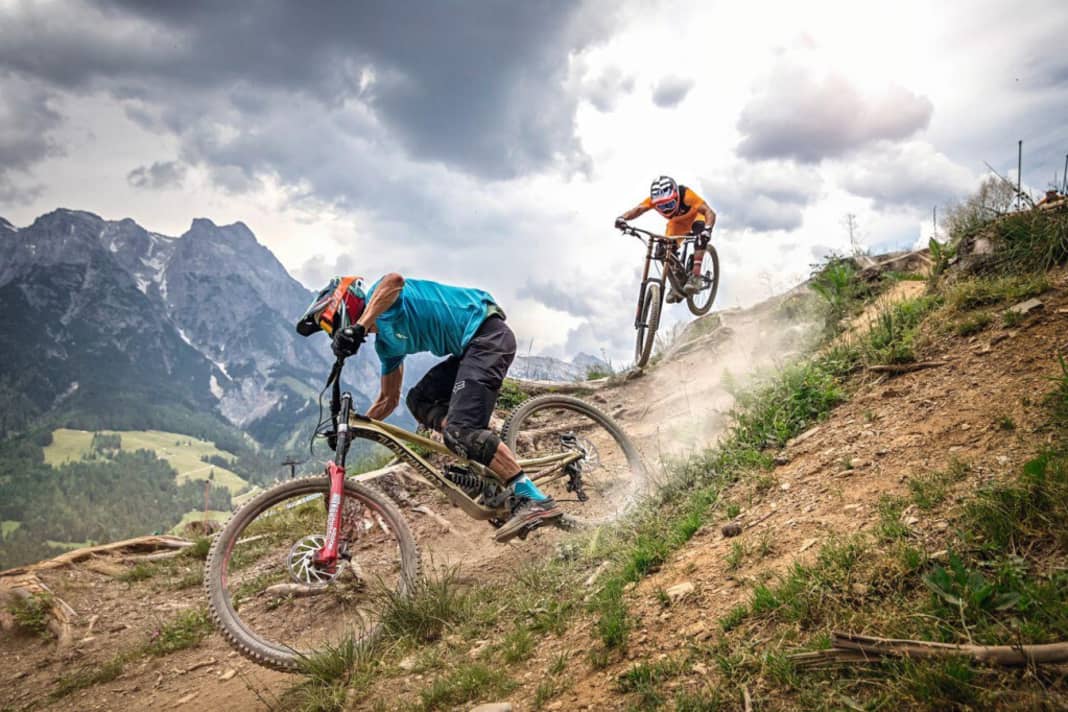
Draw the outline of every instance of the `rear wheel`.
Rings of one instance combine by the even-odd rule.
[[[213,621],[227,640],[238,652],[259,664],[285,671],[297,670],[303,657],[354,641],[358,643],[377,633],[376,604],[385,589],[404,593],[419,574],[420,557],[410,530],[397,508],[382,495],[358,483],[346,480],[341,529],[341,545],[348,558],[329,571],[316,566],[310,558],[322,544],[330,479],[325,475],[286,481],[257,496],[234,515],[214,541],[206,563],[205,580]]]
[[[700,271],[704,284],[700,291],[687,297],[687,305],[692,314],[696,316],[701,316],[707,313],[713,304],[718,291],[719,275],[719,264],[718,255],[713,245],[708,245],[704,253]]]
[[[639,314],[639,323],[637,329],[635,352],[635,366],[641,368],[647,365],[652,352],[659,323],[662,302],[661,295],[661,284],[657,282],[648,282]]]
[[[545,493],[557,500],[572,524],[591,525],[612,521],[632,507],[645,486],[646,474],[640,455],[630,440],[610,417],[595,407],[577,398],[561,395],[548,394],[530,399],[519,406],[507,419],[502,429],[502,439],[521,462],[562,453],[579,452],[583,456],[567,469],[540,471],[535,467],[527,467],[527,473]]]

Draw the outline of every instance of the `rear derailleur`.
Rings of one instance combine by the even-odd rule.
[[[566,485],[567,492],[574,492],[579,502],[586,502],[589,498],[584,489],[582,478],[582,459],[566,464],[564,471],[568,478]],[[561,436],[561,443],[566,447],[581,452],[583,460],[588,454],[587,450],[579,442],[577,436],[573,433],[568,433]]]

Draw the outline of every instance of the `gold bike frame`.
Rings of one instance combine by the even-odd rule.
[[[444,493],[453,505],[460,507],[470,517],[481,520],[498,518],[508,514],[506,510],[484,506],[472,499],[459,487],[448,479],[432,464],[408,445],[414,445],[428,451],[448,457],[477,475],[484,477],[496,477],[489,469],[479,463],[461,458],[440,443],[394,425],[353,413],[349,420],[350,431],[356,436],[376,442],[388,448],[402,460],[413,467],[424,479]],[[520,466],[533,481],[547,481],[562,476],[564,466],[583,458],[582,453],[571,451],[529,459],[517,460]]]

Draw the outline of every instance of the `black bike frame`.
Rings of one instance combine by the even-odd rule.
[[[642,327],[642,308],[649,283],[656,283],[660,284],[660,299],[662,304],[665,297],[664,289],[666,277],[676,291],[682,291],[683,284],[679,283],[677,272],[684,271],[694,239],[693,237],[686,237],[683,244],[680,257],[676,257],[667,242],[676,242],[673,238],[658,235],[636,228],[628,227],[626,230],[643,241],[647,247],[639,293],[636,308],[634,327],[637,329]],[[651,266],[655,261],[664,265],[660,271],[660,276],[650,276]],[[663,245],[664,251],[663,256],[654,256],[654,248],[658,245]],[[645,234],[649,239],[642,238],[638,233]]]

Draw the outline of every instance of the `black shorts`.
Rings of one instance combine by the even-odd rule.
[[[408,396],[409,403],[419,402],[425,407],[433,405],[447,406],[447,423],[462,430],[480,430],[488,426],[502,382],[515,356],[516,342],[514,334],[500,315],[494,314],[484,320],[460,357],[452,356],[434,366],[411,390]]]

